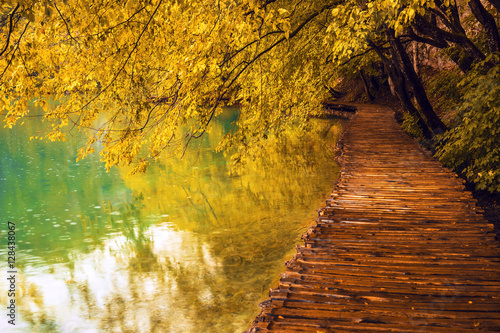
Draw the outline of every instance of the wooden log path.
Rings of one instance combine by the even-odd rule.
[[[281,276],[278,288],[270,290],[270,298],[261,304],[262,311],[247,332],[445,332],[500,331],[500,244],[495,239],[493,226],[484,219],[471,194],[464,189],[463,181],[433,158],[401,130],[390,108],[378,106],[358,106],[358,111],[349,124],[343,139],[342,171],[331,197],[321,212],[316,225],[303,236],[305,244],[297,247],[297,254],[286,263],[287,269]]]

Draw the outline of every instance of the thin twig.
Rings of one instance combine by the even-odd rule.
[[[72,40],[74,40],[78,45],[79,43],[71,34],[69,26],[66,20],[63,16],[58,7],[57,6],[57,5],[54,1],[54,6],[58,13],[60,17],[63,21],[66,27],[68,34]]]
[[[9,29],[7,37],[6,43],[3,50],[0,53],[0,57],[4,54],[8,47],[10,43],[10,38],[12,33],[13,27],[13,17],[15,13],[19,7],[19,2],[10,15],[9,24]]]
[[[0,75],[0,80],[10,66],[13,60],[15,54],[19,47],[19,45],[20,41],[27,29],[30,23],[30,21],[28,21],[16,44],[16,47],[13,52],[7,65],[4,69],[2,73]]]
[[[119,75],[123,70],[130,59],[134,51],[135,51],[139,44],[139,42],[153,18],[160,6],[162,2],[162,0],[160,0],[157,6],[137,39],[132,49],[129,53],[126,59],[123,64],[120,68],[116,73],[112,79],[98,94],[78,110],[80,111],[82,110],[89,105],[107,90],[114,82]]]

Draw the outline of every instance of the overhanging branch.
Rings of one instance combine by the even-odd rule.
[[[8,47],[10,43],[10,39],[13,29],[13,17],[15,13],[18,9],[20,7],[19,2],[17,5],[9,16],[9,30],[7,35],[7,39],[5,45],[3,49],[0,53],[0,57],[4,54]]]

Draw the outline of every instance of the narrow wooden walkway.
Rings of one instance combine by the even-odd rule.
[[[303,236],[306,244],[297,247],[297,253],[292,260],[286,263],[287,271],[282,274],[278,288],[270,291],[270,299],[261,304],[262,312],[253,323],[250,332],[437,332],[500,331],[500,246],[494,237],[493,226],[482,217],[470,193],[465,191],[462,180],[432,158],[401,130],[389,108],[376,106],[358,106],[358,111],[350,123],[344,138],[341,176],[316,225]]]

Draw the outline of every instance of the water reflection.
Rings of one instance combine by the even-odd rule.
[[[225,157],[212,150],[234,118],[231,114],[228,119],[217,121],[206,139],[190,147],[190,153],[181,161],[163,160],[143,175],[126,178],[127,169],[114,170],[108,174],[94,158],[77,163],[72,162],[78,144],[67,143],[47,144],[37,142],[19,144],[36,129],[34,124],[15,132],[2,132],[0,195],[2,214],[18,223],[20,280],[18,286],[22,295],[18,296],[18,330],[28,332],[237,332],[247,328],[258,310],[257,304],[264,296],[281,269],[283,261],[303,231],[314,218],[314,211],[331,189],[336,173],[331,146],[339,129],[327,121],[315,120],[307,137],[291,132],[280,142],[271,142],[261,158],[249,162],[241,174],[230,174]],[[0,293],[0,302],[7,303],[6,295]],[[0,331],[6,329],[6,321],[0,321]]]

